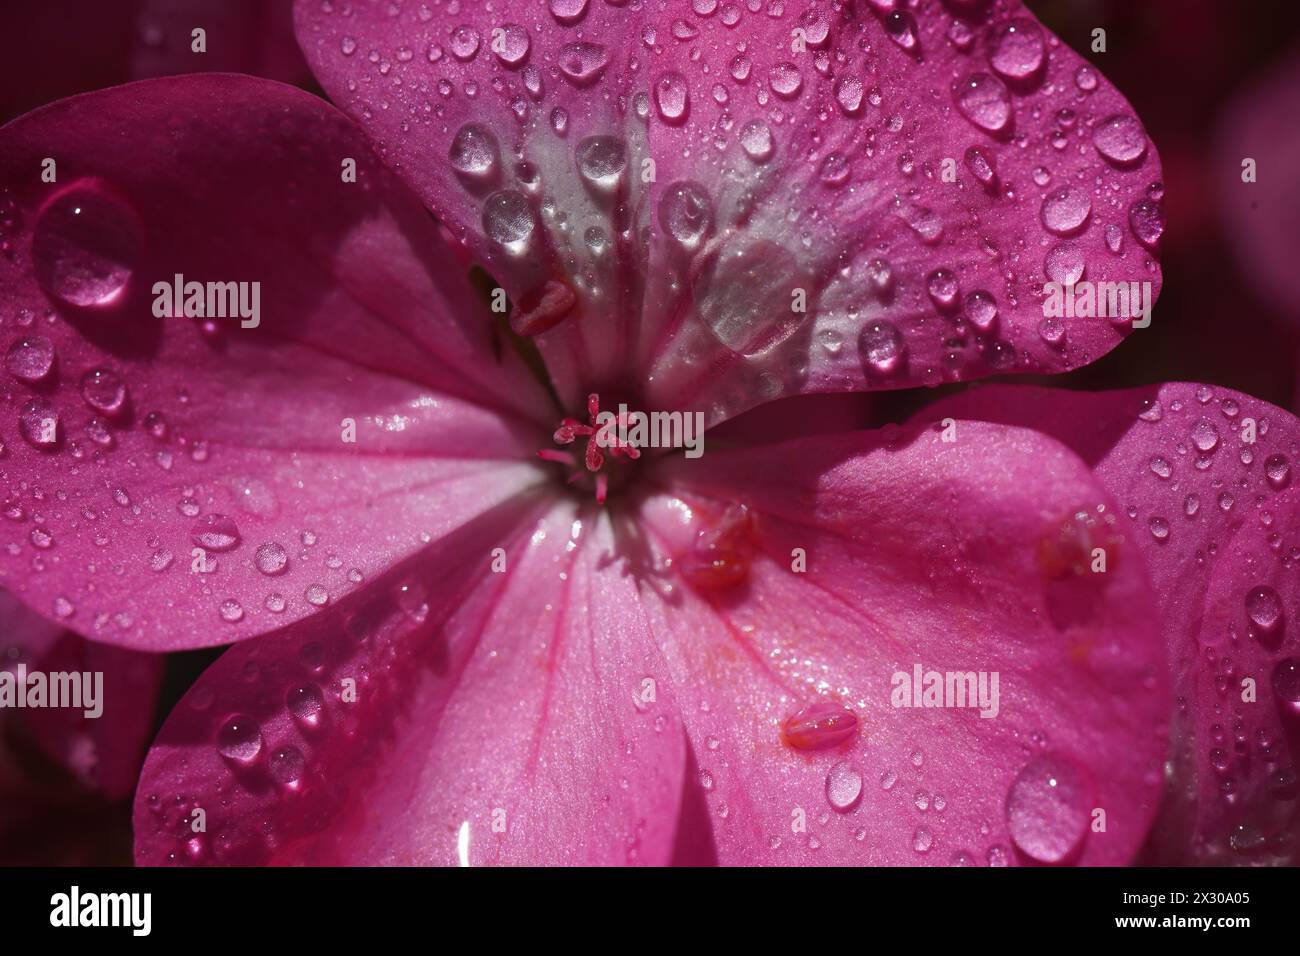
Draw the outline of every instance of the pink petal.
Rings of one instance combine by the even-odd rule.
[[[1119,864],[1132,860],[1156,811],[1165,743],[1161,723],[1168,709],[1162,646],[1149,610],[1151,595],[1130,542],[1109,532],[1112,509],[1084,464],[1062,446],[1033,432],[959,421],[954,444],[931,431],[826,436],[756,449],[714,452],[697,461],[664,466],[661,481],[671,490],[645,503],[644,517],[659,548],[675,558],[666,589],[644,590],[651,626],[660,637],[699,768],[697,784],[708,806],[716,857],[724,864],[1004,864],[1029,861]],[[922,670],[999,673],[997,717],[982,718],[976,709],[894,707],[894,674]],[[1112,565],[1104,577],[1087,569],[1090,542],[1106,548]],[[718,561],[739,565],[738,580],[721,583]],[[701,574],[700,545],[711,544],[716,562]],[[748,507],[748,526],[725,517],[737,503]],[[1091,832],[1095,809],[1105,810],[1105,832]],[[796,570],[801,548],[807,570]]]
[[[86,717],[87,708],[77,709],[48,707],[6,711],[8,718],[23,721],[49,757],[74,775],[84,788],[115,801],[132,793],[154,724],[154,715],[163,669],[161,657],[86,641],[32,613],[6,593],[0,591],[0,642],[0,669],[16,674],[18,665],[23,664],[27,674],[38,671],[46,675],[64,673],[102,675],[96,698],[101,706],[98,716]]]
[[[12,44],[0,64],[0,122],[63,97],[132,80],[193,72],[240,72],[301,85],[309,85],[311,76],[293,37],[290,0],[118,0],[110,5],[95,0],[47,0],[30,4],[6,4],[0,11],[0,36],[22,36],[24,42]],[[194,28],[205,30],[205,52],[194,52]],[[48,55],[57,43],[58,56]]]
[[[1300,191],[1291,172],[1300,164],[1300,131],[1290,119],[1300,108],[1300,54],[1294,53],[1224,108],[1224,119],[1218,132],[1213,167],[1218,201],[1229,235],[1228,245],[1254,291],[1292,321],[1300,324],[1300,278],[1294,266],[1300,247],[1294,224],[1300,219]]]
[[[34,609],[97,639],[149,650],[227,644],[302,618],[538,479],[530,455],[550,440],[547,400],[511,351],[497,359],[488,313],[461,271],[447,268],[448,255],[421,205],[368,152],[357,127],[321,100],[280,84],[232,76],[195,76],[145,82],[66,100],[22,118],[0,131],[0,207],[9,221],[0,268],[6,323],[0,504],[0,581]],[[155,283],[170,284],[178,273],[188,282],[260,282],[260,325],[245,328],[242,319],[155,318]],[[57,183],[45,184],[35,172],[44,156],[58,157]],[[342,182],[343,159],[356,159],[357,183]],[[345,442],[348,421],[355,424],[355,443]]]
[[[685,757],[684,739],[664,670],[638,603],[636,582],[609,559],[615,543],[604,514],[582,514],[563,504],[540,518],[498,511],[378,584],[372,602],[234,648],[213,665],[170,716],[145,766],[134,810],[139,864],[171,862],[442,865],[666,863],[671,853]],[[190,826],[196,806],[206,810],[207,833],[195,835]],[[504,548],[505,572],[488,572],[493,547]],[[346,678],[356,680],[357,700],[344,703],[339,690]]]
[[[1174,772],[1170,795],[1153,843],[1155,860],[1166,863],[1222,864],[1296,861],[1300,856],[1296,841],[1297,683],[1287,662],[1299,659],[1295,622],[1300,619],[1298,504],[1291,471],[1300,456],[1300,422],[1280,408],[1231,390],[1179,383],[1150,388],[1095,394],[1008,387],[981,388],[927,408],[922,417],[962,416],[1033,427],[1065,441],[1094,463],[1095,472],[1126,513],[1125,523],[1139,548],[1154,585],[1175,670]],[[1256,701],[1243,702],[1245,678],[1254,681]],[[1255,440],[1250,443],[1247,422],[1254,422]]]
[[[326,6],[306,0],[296,8],[299,39],[324,89],[373,134],[384,157],[473,248],[516,302],[542,300],[547,283],[564,283],[576,294],[574,307],[527,318],[564,402],[577,408],[586,391],[618,378],[649,383],[643,400],[652,407],[701,408],[716,422],[770,398],[805,392],[893,388],[1013,371],[1057,371],[1095,360],[1128,334],[1130,321],[1072,320],[1044,326],[1043,285],[1048,279],[1149,282],[1153,299],[1161,277],[1153,248],[1163,227],[1159,161],[1132,109],[1091,65],[1045,32],[1019,3],[954,5],[931,0],[886,14],[858,5],[655,5],[572,4],[527,18],[493,4]]]

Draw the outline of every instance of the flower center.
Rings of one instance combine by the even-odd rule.
[[[545,449],[537,451],[540,458],[565,465],[572,470],[568,480],[571,485],[591,481],[598,502],[605,503],[611,484],[611,477],[621,478],[627,470],[619,463],[637,460],[641,454],[636,445],[624,439],[631,414],[624,411],[601,413],[599,396],[593,393],[588,396],[587,405],[588,418],[586,423],[571,417],[563,418],[553,435],[555,443],[561,446],[572,446],[584,439],[581,463],[575,450]]]

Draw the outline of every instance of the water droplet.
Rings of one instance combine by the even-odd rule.
[[[883,24],[887,34],[893,42],[906,51],[915,53],[919,51],[919,45],[917,24],[915,19],[911,13],[905,10],[894,10],[885,16]]]
[[[507,23],[500,28],[501,34],[494,34],[492,46],[493,51],[501,62],[511,67],[519,65],[527,57],[530,46],[530,35],[524,27],[513,23]]]
[[[992,327],[998,316],[998,309],[996,301],[990,292],[983,290],[976,290],[965,296],[964,307],[966,316],[980,331],[987,331]]]
[[[667,187],[659,205],[660,222],[667,232],[688,251],[696,250],[712,227],[713,217],[712,203],[706,190],[697,183],[681,181]]]
[[[1041,29],[1032,21],[1025,18],[1016,18],[999,26],[993,35],[990,62],[996,72],[1009,81],[1023,81],[1041,71],[1045,58],[1045,45]]]
[[[947,269],[938,269],[928,275],[926,282],[927,291],[934,304],[942,311],[951,311],[956,305],[959,292],[959,286],[955,275]]]
[[[284,547],[275,542],[266,542],[258,547],[255,553],[255,565],[260,572],[269,576],[279,575],[286,570],[288,562],[288,554]]]
[[[689,110],[689,89],[685,78],[679,73],[671,71],[659,76],[654,85],[654,95],[656,107],[661,117],[665,122],[675,125],[684,122]]]
[[[319,725],[323,708],[323,697],[319,688],[314,684],[304,684],[292,688],[286,695],[286,707],[294,720],[302,724],[312,727]]]
[[[222,756],[237,763],[246,764],[253,762],[261,752],[263,744],[260,728],[255,721],[245,715],[233,715],[223,725],[217,734],[217,747]]]
[[[80,391],[84,401],[93,409],[105,415],[114,415],[120,412],[125,405],[127,397],[127,388],[123,380],[111,370],[99,368],[88,372],[81,378]]]
[[[1073,235],[1081,231],[1088,222],[1091,212],[1091,199],[1081,188],[1063,187],[1051,193],[1043,200],[1040,212],[1042,223],[1050,232],[1063,236]]]
[[[1064,243],[1054,247],[1046,256],[1044,266],[1045,273],[1051,281],[1063,286],[1073,286],[1083,278],[1086,270],[1086,263],[1082,250],[1072,243]]]
[[[1195,423],[1191,430],[1192,441],[1199,450],[1206,453],[1213,452],[1219,445],[1219,434],[1217,429],[1210,420],[1202,418]]]
[[[1300,715],[1300,658],[1292,657],[1281,660],[1275,665],[1272,675],[1272,685],[1279,702],[1294,714]]]
[[[530,205],[526,196],[516,190],[505,190],[490,195],[484,204],[483,223],[485,231],[489,238],[512,252],[522,251],[536,226]]]
[[[241,604],[237,600],[231,599],[227,599],[220,604],[219,613],[222,619],[229,623],[237,623],[243,619],[244,615],[244,611]]]
[[[994,155],[979,146],[971,146],[965,151],[964,158],[966,166],[981,184],[986,187],[992,187],[997,181],[996,161]]]
[[[839,812],[849,812],[857,803],[863,790],[863,779],[859,771],[847,762],[838,762],[831,767],[826,778],[826,796],[832,808]]]
[[[328,602],[328,592],[326,588],[319,584],[312,584],[305,590],[304,595],[305,599],[311,604],[315,606],[322,606]]]
[[[905,362],[906,350],[902,335],[894,325],[885,321],[876,321],[864,326],[859,336],[859,352],[863,365],[869,376],[873,374],[880,375],[893,373]]]
[[[550,11],[557,21],[566,25],[570,25],[579,21],[586,14],[588,0],[550,0],[549,6]]]
[[[769,87],[779,96],[786,99],[791,99],[797,96],[801,89],[803,80],[802,75],[794,64],[787,62],[775,64],[769,71]]]
[[[1283,616],[1283,610],[1281,600],[1276,590],[1268,585],[1260,585],[1250,590],[1245,597],[1245,611],[1258,636],[1264,637],[1276,634],[1280,627]]]
[[[1290,484],[1291,472],[1289,461],[1285,456],[1278,454],[1269,457],[1265,463],[1265,472],[1269,485],[1277,490],[1285,488]]]
[[[460,176],[471,181],[480,182],[488,181],[496,176],[500,160],[499,145],[494,135],[485,127],[476,123],[467,123],[459,129],[452,141],[449,152],[451,165]]]
[[[1095,148],[1108,161],[1122,167],[1135,165],[1144,157],[1147,149],[1147,137],[1141,123],[1131,114],[1116,114],[1105,119],[1094,128],[1092,137]]]
[[[1040,863],[1061,863],[1074,852],[1086,835],[1092,801],[1092,787],[1086,772],[1070,759],[1058,754],[1045,754],[1030,761],[1019,773],[1011,785],[1005,807],[1009,831],[1017,849]]]
[[[215,513],[204,516],[191,528],[191,538],[194,543],[208,550],[222,552],[233,550],[240,544],[241,538],[240,532],[235,522],[227,516]]]
[[[454,56],[461,61],[471,61],[476,55],[480,45],[480,36],[476,29],[468,25],[460,25],[452,30],[449,46]]]
[[[598,80],[608,66],[609,60],[608,50],[603,45],[583,42],[575,42],[564,46],[559,51],[558,64],[561,71],[570,82],[577,86],[587,86]]]
[[[855,715],[838,703],[823,701],[805,707],[786,720],[782,727],[782,736],[785,742],[798,750],[819,750],[837,746],[851,739],[856,735],[859,721]]]
[[[768,126],[760,121],[750,121],[742,128],[739,139],[742,147],[747,156],[756,163],[766,162],[772,156],[774,149],[773,136]]]
[[[1150,518],[1148,525],[1152,537],[1158,541],[1163,541],[1167,539],[1170,531],[1168,523],[1165,518],[1158,516],[1154,516]]]
[[[923,828],[919,828],[914,832],[912,845],[915,852],[920,853],[926,853],[933,847],[934,841],[933,837],[929,830]]]
[[[16,378],[23,382],[32,383],[38,382],[47,377],[53,369],[56,355],[53,343],[45,336],[36,335],[19,338],[11,346],[6,356],[5,363],[7,370]]]
[[[984,73],[976,73],[968,76],[954,87],[954,97],[959,110],[973,125],[989,133],[999,133],[1006,129],[1012,117],[1010,96],[1006,87],[997,77]]]
[[[305,759],[300,750],[292,746],[287,746],[274,751],[269,761],[269,769],[273,778],[283,786],[292,786],[302,779],[305,768]]]
[[[1165,225],[1165,219],[1162,204],[1151,199],[1139,199],[1129,208],[1129,224],[1134,235],[1148,248],[1154,247],[1162,236]]]
[[[108,308],[118,305],[125,299],[130,278],[143,248],[143,227],[135,211],[124,201],[92,181],[84,181],[73,186],[53,200],[40,212],[33,236],[32,259],[38,281],[47,293],[69,305],[84,308]]]
[[[578,145],[575,154],[579,171],[585,180],[592,185],[603,190],[612,190],[617,184],[627,165],[627,151],[625,141],[615,136],[601,135],[584,138]]]
[[[859,77],[850,75],[841,77],[834,84],[834,94],[838,103],[846,115],[854,115],[860,111],[864,95],[864,85]]]
[[[41,398],[35,398],[26,402],[19,410],[18,422],[20,433],[27,442],[39,449],[49,449],[57,444],[60,424],[60,417],[58,412],[50,402]]]

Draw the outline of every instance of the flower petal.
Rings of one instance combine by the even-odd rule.
[[[1040,862],[1127,863],[1140,847],[1156,810],[1165,742],[1159,725],[1169,706],[1158,628],[1148,613],[1151,595],[1130,543],[1113,531],[1112,510],[1084,464],[1060,444],[1027,431],[958,421],[955,443],[932,431],[846,434],[714,454],[664,467],[665,494],[647,501],[643,513],[659,548],[675,558],[671,595],[647,602],[651,625],[661,637],[709,806],[717,855],[721,863],[923,864]],[[989,718],[976,707],[940,707],[907,707],[898,693],[918,668],[925,673],[985,673]],[[1093,542],[1110,556],[1106,574],[1090,573]],[[719,531],[737,504],[747,507],[747,524]],[[702,562],[701,543],[712,546],[713,563]]]
[[[516,507],[487,515],[379,587],[379,597],[339,622],[314,621],[231,649],[200,679],[164,726],[143,774],[135,811],[138,863],[187,862],[440,865],[666,863],[672,851],[685,752],[681,726],[631,578],[610,561],[614,541],[605,515],[582,516],[565,503],[530,521]],[[206,809],[207,835],[191,832],[194,809]],[[502,573],[490,573],[493,547],[502,547]],[[355,681],[356,702],[346,702],[342,692],[346,679]]]
[[[1214,864],[1298,861],[1300,848],[1294,836],[1300,817],[1295,774],[1300,751],[1296,710],[1300,692],[1300,649],[1295,622],[1300,619],[1298,500],[1291,483],[1294,463],[1300,460],[1300,423],[1289,413],[1239,392],[1202,385],[1174,383],[1157,387],[1096,394],[1013,387],[982,387],[923,410],[923,417],[959,416],[1033,427],[1071,445],[1094,464],[1095,473],[1127,514],[1126,522],[1148,568],[1163,617],[1165,637],[1174,666],[1176,710],[1171,788],[1152,846],[1156,862]]]
[[[0,130],[0,198],[8,253],[0,256],[6,323],[0,439],[6,449],[0,493],[0,581],[37,611],[104,641],[150,650],[223,644],[288,624],[338,596],[538,478],[528,460],[549,434],[547,400],[512,351],[495,358],[489,318],[463,272],[446,268],[445,247],[418,201],[369,154],[359,129],[321,100],[280,84],[227,74],[150,81],[73,98],[28,115]],[[212,297],[212,287],[239,289],[244,310],[230,318],[188,318],[168,292],[178,277],[208,286],[208,302],[233,313],[235,301]],[[57,182],[42,182],[43,157],[57,159]]]
[[[135,652],[83,640],[28,610],[6,592],[0,591],[0,642],[0,670],[17,676],[20,663],[28,676],[40,672],[48,682],[54,674],[91,675],[91,686],[79,685],[82,693],[90,691],[95,699],[86,699],[84,707],[42,706],[2,711],[6,719],[22,721],[49,758],[73,774],[84,789],[117,801],[132,793],[154,723],[154,713],[162,677],[162,659],[155,655]]]
[[[1011,371],[1057,371],[1095,360],[1128,334],[1135,308],[1117,320],[1073,319],[1042,324],[1045,281],[1147,282],[1153,300],[1161,277],[1154,250],[1163,226],[1159,161],[1131,107],[1095,70],[1045,31],[1020,4],[919,2],[915,7],[770,4],[757,13],[738,3],[642,6],[574,2],[526,19],[493,5],[328,5],[302,0],[296,10],[299,37],[312,68],[332,98],[370,130],[385,157],[465,239],[521,308],[519,331],[537,335],[562,401],[578,408],[585,391],[632,378],[650,406],[706,410],[715,422],[770,398],[803,392],[895,388]]]

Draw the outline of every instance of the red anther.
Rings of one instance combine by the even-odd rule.
[[[586,472],[593,475],[597,500],[604,503],[609,487],[609,475],[605,468],[610,459],[625,458],[631,460],[639,459],[641,454],[637,447],[620,439],[619,426],[627,427],[632,422],[632,414],[624,411],[611,419],[608,415],[605,421],[599,420],[601,415],[600,399],[598,393],[589,393],[586,404],[588,419],[585,423],[571,417],[564,417],[553,433],[553,440],[560,445],[569,445],[581,437],[587,439],[582,459]],[[543,449],[538,456],[543,459],[576,467],[576,458],[570,453]],[[582,476],[580,471],[569,477],[569,483],[573,483]]]

